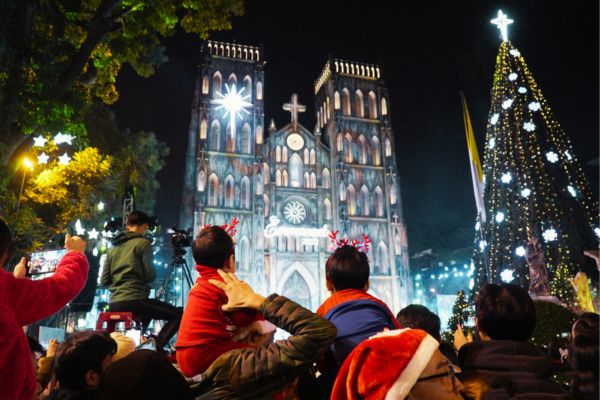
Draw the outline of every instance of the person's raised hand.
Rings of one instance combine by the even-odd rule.
[[[71,250],[77,251],[83,253],[84,253],[86,247],[86,243],[81,237],[77,236],[71,236],[70,234],[66,234],[65,239],[65,248],[70,251]]]
[[[55,339],[50,339],[48,345],[47,351],[46,353],[46,357],[53,357],[55,356],[58,345],[57,340]]]
[[[456,330],[454,333],[454,345],[457,351],[465,344],[469,343],[473,341],[472,335],[469,332],[468,336],[465,336],[464,332],[461,325],[458,325]]]
[[[13,276],[18,279],[22,279],[26,277],[26,269],[27,261],[25,257],[23,257],[20,261],[15,267],[13,271]]]
[[[247,308],[258,309],[265,299],[264,297],[254,292],[252,288],[245,282],[238,279],[234,273],[227,273],[220,269],[217,270],[224,282],[218,281],[220,280],[209,279],[209,283],[224,291],[225,294],[228,298],[228,302],[222,306],[222,310],[227,312],[236,310],[242,308]]]

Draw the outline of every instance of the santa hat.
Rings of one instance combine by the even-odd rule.
[[[416,329],[402,329],[382,332],[366,340],[356,347],[346,359],[342,366],[336,379],[331,398],[333,400],[389,400],[404,399],[408,394],[429,362],[439,343],[424,331]]]

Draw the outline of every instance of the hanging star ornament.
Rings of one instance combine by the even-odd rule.
[[[91,239],[98,239],[99,232],[94,229],[96,228],[92,228],[92,229],[88,231],[88,238]]]
[[[245,88],[243,88],[238,92],[235,84],[230,85],[232,86],[225,85],[227,93],[224,95],[220,93],[216,93],[221,98],[210,101],[217,105],[216,110],[225,109],[225,118],[229,118],[231,136],[235,136],[235,117],[242,119],[241,111],[248,115],[251,113],[246,109],[252,107],[252,103],[247,101],[251,97],[248,95],[243,95]]]
[[[500,10],[499,10],[496,18],[491,20],[491,23],[496,25],[499,30],[500,30],[501,36],[504,42],[508,41],[508,33],[507,29],[508,25],[513,23],[515,21],[513,20],[508,18],[506,14],[505,14]]]
[[[34,138],[33,137],[34,142],[33,146],[36,147],[44,147],[47,141],[47,139],[40,135]]]
[[[60,132],[55,135],[54,139],[54,143],[57,145],[64,143],[71,145],[74,138],[75,137],[69,134],[64,134]]]
[[[49,158],[50,157],[43,152],[41,154],[37,156],[38,164],[47,164]]]
[[[68,165],[71,159],[67,153],[66,152],[61,156],[59,158],[59,164],[64,165]]]

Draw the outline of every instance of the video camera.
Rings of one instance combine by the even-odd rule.
[[[181,251],[185,252],[183,248],[192,246],[192,231],[191,227],[186,230],[179,229],[175,226],[174,226],[167,231],[171,236],[171,243],[174,249]]]

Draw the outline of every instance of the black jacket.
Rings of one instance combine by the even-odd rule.
[[[493,340],[469,343],[461,347],[458,356],[462,372],[458,375],[464,386],[464,398],[477,400],[500,399],[569,399],[568,395],[561,386],[551,380],[555,368],[552,359],[544,355],[534,346],[527,342]]]

